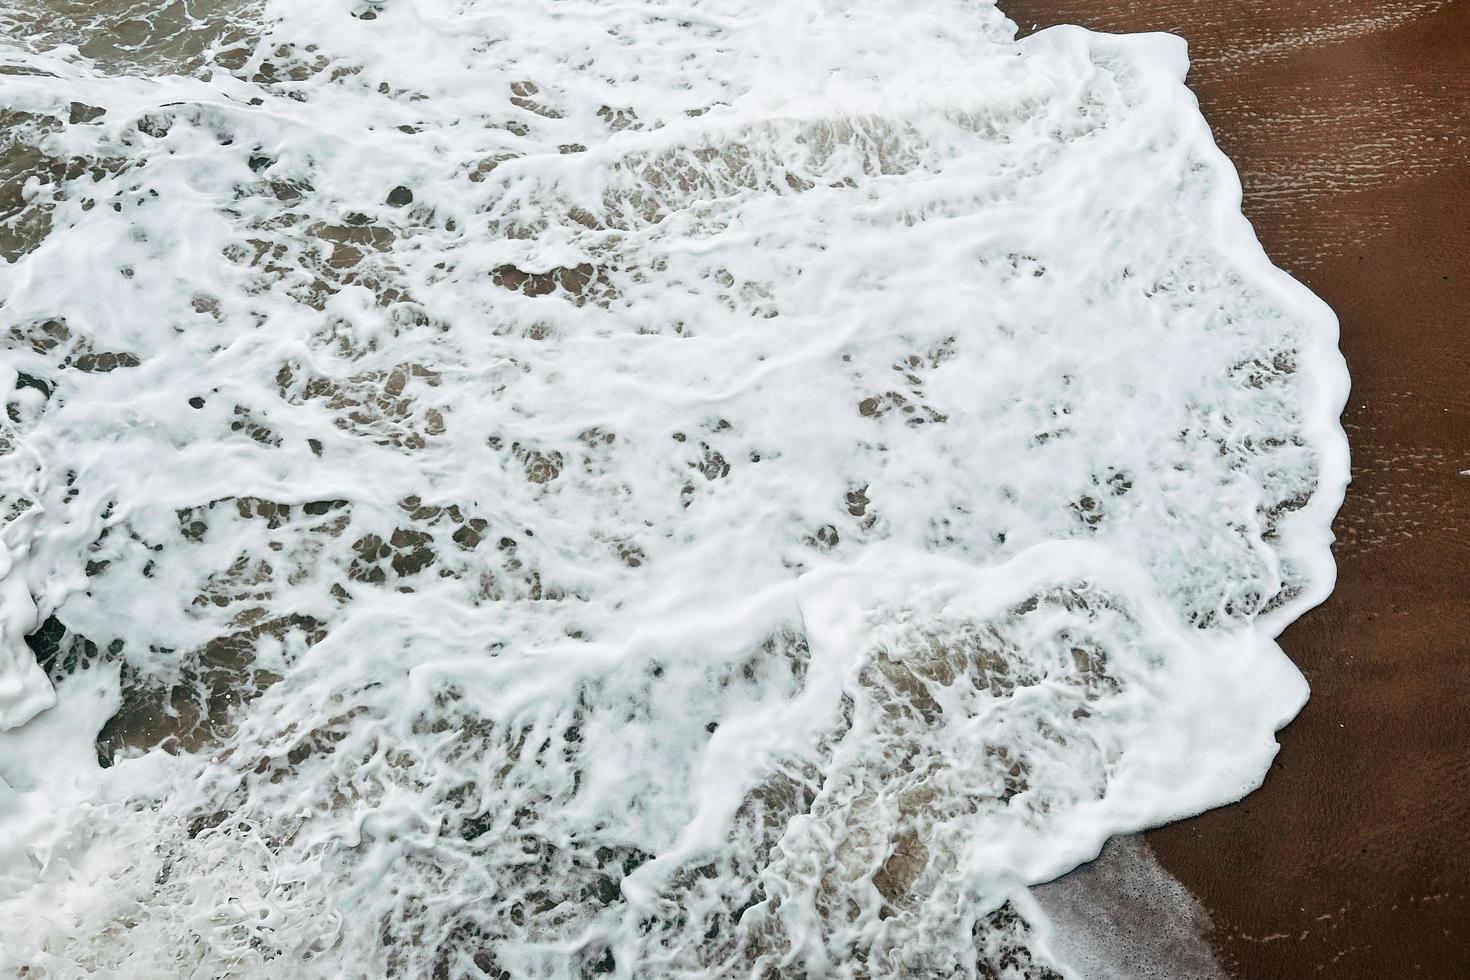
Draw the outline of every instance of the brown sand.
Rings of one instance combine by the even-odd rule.
[[[1239,978],[1470,978],[1470,556],[1470,429],[1470,0],[1000,0],[1023,31],[1065,22],[1116,32],[1168,30],[1188,39],[1194,64],[1189,78],[1220,145],[1242,172],[1246,210],[1271,258],[1312,288],[1338,312],[1354,389],[1343,421],[1353,448],[1353,483],[1336,525],[1340,579],[1333,598],[1286,631],[1281,643],[1312,683],[1312,701],[1281,737],[1282,751],[1263,788],[1239,804],[1152,832],[1147,837],[1162,864],[1203,901],[1215,925],[1211,941],[1224,966]]]

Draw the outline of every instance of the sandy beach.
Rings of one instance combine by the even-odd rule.
[[[1470,335],[1463,322],[1470,305],[1470,80],[1470,3],[1256,0],[1226,6],[1204,0],[1114,3],[1101,0],[1013,0],[1002,5],[1023,31],[1065,22],[1113,32],[1170,31],[1188,39],[1193,65],[1189,79],[1221,146],[1241,171],[1247,213],[1270,257],[1324,298],[1338,314],[1354,389],[1343,420],[1353,449],[1353,483],[1336,524],[1339,581],[1332,599],[1290,627],[1280,642],[1312,683],[1312,701],[1281,737],[1282,751],[1263,788],[1241,803],[1148,834],[1160,862],[1205,903],[1214,925],[1211,942],[1224,967],[1240,978],[1470,976],[1470,673],[1470,603],[1463,580],[1470,550],[1470,466]]]

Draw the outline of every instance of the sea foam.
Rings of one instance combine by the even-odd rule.
[[[8,413],[0,444],[5,525],[0,575],[0,964],[29,976],[852,977],[1049,976],[1068,968],[1029,889],[1095,857],[1107,839],[1237,799],[1259,785],[1307,687],[1273,637],[1331,589],[1330,527],[1348,472],[1338,415],[1347,387],[1331,311],[1267,260],[1241,213],[1241,188],[1186,88],[1183,41],[1055,28],[1024,39],[989,2],[494,3],[487,0],[271,0],[256,4],[98,6],[41,0],[48,17],[0,4],[5,171],[0,327]]]

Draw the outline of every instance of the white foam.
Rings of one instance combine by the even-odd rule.
[[[50,683],[24,638],[38,626],[37,611],[26,576],[25,559],[29,544],[24,535],[33,521],[23,516],[6,526],[7,536],[17,539],[12,543],[0,538],[0,730],[23,725],[40,712],[55,705],[56,699]]]
[[[275,0],[201,56],[182,43],[171,74],[147,45],[89,61],[51,35],[0,52],[26,73],[0,75],[0,90],[40,154],[16,229],[38,229],[0,271],[0,336],[16,390],[0,480],[29,530],[24,589],[5,579],[26,630],[49,617],[61,706],[4,737],[8,894],[0,894],[0,963],[51,976],[167,975],[945,976],[1055,961],[1026,888],[1095,856],[1107,838],[1237,799],[1258,785],[1307,687],[1272,638],[1332,586],[1329,526],[1348,474],[1338,414],[1347,387],[1331,311],[1268,262],[1240,212],[1240,187],[1185,87],[1182,41],[1058,28],[1015,42],[1013,25],[987,3],[496,4],[477,0]],[[92,736],[121,700],[99,743],[115,764],[70,752],[45,779],[19,776],[38,724]],[[44,697],[7,625],[7,682]],[[219,53],[249,33],[253,52],[242,64]]]

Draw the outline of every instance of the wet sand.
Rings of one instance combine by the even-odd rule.
[[[1353,483],[1336,524],[1339,583],[1332,599],[1287,630],[1281,642],[1312,684],[1312,701],[1281,737],[1282,751],[1263,788],[1242,803],[1152,832],[1147,837],[1160,862],[1202,900],[1214,925],[1209,939],[1226,970],[1241,978],[1470,977],[1470,495],[1470,363],[1470,2],[1395,0],[1000,0],[1022,31],[1067,22],[1109,31],[1168,30],[1188,39],[1194,65],[1189,78],[1220,145],[1241,170],[1247,212],[1271,258],[1321,295],[1338,313],[1354,389],[1343,421],[1353,448]]]

